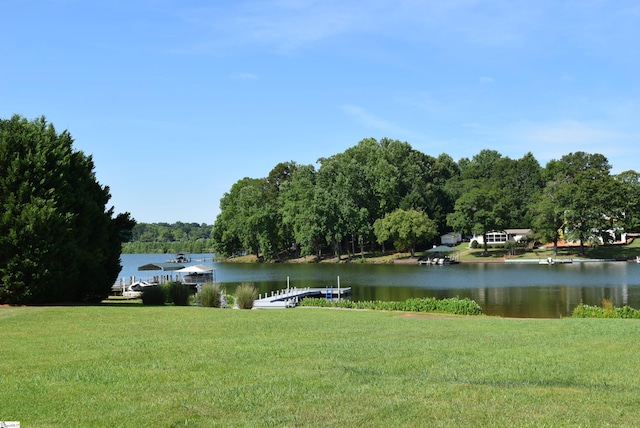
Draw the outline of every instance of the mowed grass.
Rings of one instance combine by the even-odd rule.
[[[23,426],[53,427],[240,426],[596,426],[637,426],[640,416],[640,324],[638,320],[584,319],[520,320],[485,317],[420,316],[389,312],[297,308],[288,310],[241,311],[193,307],[149,307],[123,304],[97,307],[0,307],[0,420],[20,420]]]

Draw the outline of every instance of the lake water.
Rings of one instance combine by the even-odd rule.
[[[230,292],[241,282],[253,282],[262,294],[287,287],[287,276],[292,287],[337,287],[338,276],[341,288],[352,287],[352,300],[402,301],[412,297],[468,297],[480,304],[486,314],[511,317],[554,318],[569,316],[578,303],[601,305],[603,299],[610,299],[617,306],[627,305],[640,309],[640,264],[625,262],[596,262],[550,265],[510,263],[475,263],[444,266],[346,264],[250,264],[212,263],[213,254],[194,254],[191,264],[209,264],[215,267],[216,281]],[[120,277],[136,276],[145,279],[160,272],[139,272],[136,267],[149,263],[166,261],[171,255],[155,254],[122,254],[123,269]]]

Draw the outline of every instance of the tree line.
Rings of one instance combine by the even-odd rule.
[[[391,245],[398,250],[414,253],[416,246],[437,243],[439,235],[453,231],[464,235],[481,234],[508,228],[532,228],[540,241],[556,243],[562,238],[580,242],[582,252],[585,245],[611,241],[611,230],[636,231],[640,229],[640,175],[632,170],[613,176],[607,157],[578,151],[553,160],[542,167],[530,152],[519,159],[508,158],[493,150],[483,149],[475,156],[454,161],[447,153],[434,157],[413,149],[409,143],[385,138],[379,141],[369,138],[338,154],[318,160],[319,167],[298,164],[293,161],[278,163],[265,178],[242,178],[220,200],[220,212],[213,226],[212,235],[215,251],[221,255],[252,253],[266,260],[279,260],[283,253],[319,256],[327,251],[340,258],[344,254],[351,257]]]
[[[175,253],[179,252],[196,253],[213,252],[213,241],[211,238],[212,226],[205,223],[190,223],[176,222],[172,224],[161,222],[159,223],[138,223],[133,227],[130,241],[122,244],[122,253]]]

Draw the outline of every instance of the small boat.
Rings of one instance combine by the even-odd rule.
[[[167,263],[186,263],[191,262],[191,258],[186,255],[182,252],[178,253],[177,253],[174,259],[167,260]]]
[[[157,284],[158,283],[147,282],[149,281],[144,281],[140,280],[142,281],[137,281],[126,288],[125,291],[129,290],[130,291],[135,291],[140,292],[146,287],[152,286],[156,286]]]

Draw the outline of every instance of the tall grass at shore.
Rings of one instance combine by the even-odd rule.
[[[131,305],[123,303],[98,307],[0,307],[0,335],[2,347],[0,362],[0,420],[19,420],[23,426],[105,426],[368,426],[636,426],[638,419],[637,397],[640,392],[640,379],[636,376],[640,361],[640,325],[637,320],[591,319],[519,320],[484,317],[437,316],[391,312],[308,309],[240,311],[196,307]]]

